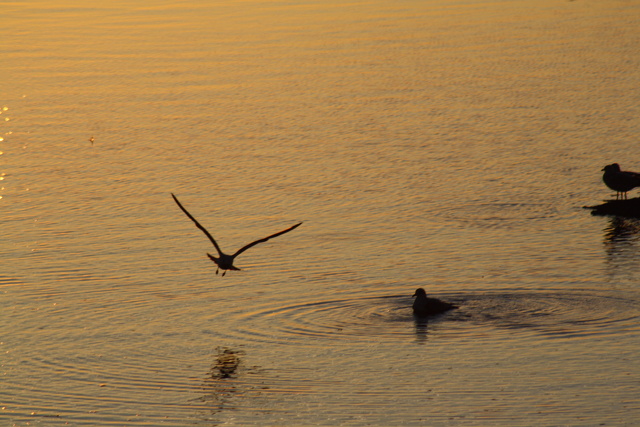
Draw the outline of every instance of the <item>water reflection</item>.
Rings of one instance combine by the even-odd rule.
[[[428,321],[426,318],[422,318],[417,316],[414,316],[416,343],[421,344],[425,344],[427,340],[428,328]]]
[[[483,332],[491,331],[492,339],[503,338],[513,340],[518,336],[534,334],[555,339],[561,338],[572,339],[597,335],[625,334],[634,329],[638,318],[637,301],[629,297],[614,297],[605,293],[549,292],[516,292],[464,296],[463,301],[456,300],[460,305],[460,309],[447,314],[448,327],[447,336],[468,337]]]
[[[203,382],[203,387],[204,395],[198,399],[207,404],[210,414],[214,415],[227,409],[232,409],[235,407],[234,402],[235,398],[243,394],[240,389],[241,382],[236,381],[238,374],[238,369],[242,362],[243,351],[224,347],[222,348],[217,348],[217,355],[206,377]]]
[[[617,243],[628,242],[640,231],[640,220],[632,218],[612,217],[604,230],[605,244],[610,245],[616,245]]]
[[[241,361],[240,355],[244,354],[244,352],[228,348],[218,348],[218,354],[215,363],[212,365],[210,373],[212,378],[223,379],[229,378],[235,375]]]
[[[605,248],[606,262],[611,274],[618,274],[622,273],[627,274],[632,274],[635,270],[635,266],[640,255],[636,244],[640,230],[640,219],[617,217],[612,217],[603,231],[604,235],[603,242]]]

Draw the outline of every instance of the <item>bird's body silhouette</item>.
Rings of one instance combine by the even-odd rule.
[[[418,288],[413,295],[415,299],[413,303],[413,313],[419,317],[425,317],[440,314],[450,310],[458,308],[457,306],[440,300],[435,298],[428,298],[426,292],[423,288]]]
[[[617,192],[616,199],[621,199],[619,198],[627,199],[627,192],[636,187],[640,187],[640,173],[625,171],[621,171],[619,164],[616,163],[605,166],[602,170],[604,173],[602,178],[604,182],[608,187]]]
[[[299,223],[289,228],[248,244],[241,248],[232,255],[230,255],[223,253],[216,241],[206,229],[185,209],[174,194],[172,193],[172,197],[179,207],[195,224],[208,238],[212,243],[216,249],[219,257],[215,257],[207,252],[207,256],[217,265],[216,275],[219,270],[223,270],[222,276],[226,275],[226,270],[234,270],[238,271],[241,270],[233,265],[235,258],[248,249],[260,243],[265,242],[272,238],[282,235],[298,227],[302,222]]]

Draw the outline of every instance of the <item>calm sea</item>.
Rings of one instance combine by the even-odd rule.
[[[0,426],[178,426],[197,425],[632,426],[640,419],[640,220],[593,216],[583,208],[613,196],[601,181],[602,166],[618,161],[624,169],[640,171],[640,3],[621,0],[470,0],[324,1],[31,0],[1,1],[0,130]],[[219,276],[206,254],[215,248],[172,201],[172,191],[228,252],[302,221],[296,230],[252,248],[237,258],[238,270]],[[412,319],[411,296],[418,287],[461,308],[423,324]]]

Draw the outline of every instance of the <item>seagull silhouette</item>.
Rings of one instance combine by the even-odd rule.
[[[424,317],[443,313],[452,309],[458,308],[457,306],[440,300],[435,298],[428,298],[426,292],[423,288],[418,288],[413,295],[415,298],[413,305],[413,311],[416,316],[420,317]]]
[[[627,192],[636,187],[640,187],[640,173],[625,171],[621,171],[619,164],[615,163],[606,166],[601,170],[604,171],[603,180],[608,187],[617,192],[616,196],[616,200],[621,199],[619,198],[627,199]]]
[[[206,229],[184,208],[175,195],[171,193],[173,198],[179,207],[212,242],[218,253],[219,257],[215,257],[207,252],[208,257],[217,265],[216,274],[218,274],[219,269],[224,270],[222,276],[226,275],[226,270],[234,270],[239,271],[241,270],[233,265],[234,259],[248,249],[260,243],[265,242],[272,238],[282,235],[296,228],[302,224],[301,222],[291,227],[279,232],[253,242],[246,245],[231,255],[223,253],[216,241]]]

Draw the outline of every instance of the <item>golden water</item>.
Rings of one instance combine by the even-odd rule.
[[[617,161],[626,169],[640,170],[637,146],[640,134],[640,9],[636,2],[587,0],[425,1],[154,1],[34,0],[2,3],[0,109],[0,212],[2,216],[0,290],[0,425],[488,425],[633,425],[640,416],[638,377],[640,221],[593,217],[582,207],[612,196],[600,179],[603,165]],[[247,250],[235,263],[244,270],[219,276],[205,254],[214,248],[171,200],[172,191],[228,251],[304,220],[297,230]],[[459,305],[460,309],[421,325],[411,317],[411,296],[416,287]],[[240,362],[228,378],[215,369],[225,349]]]

